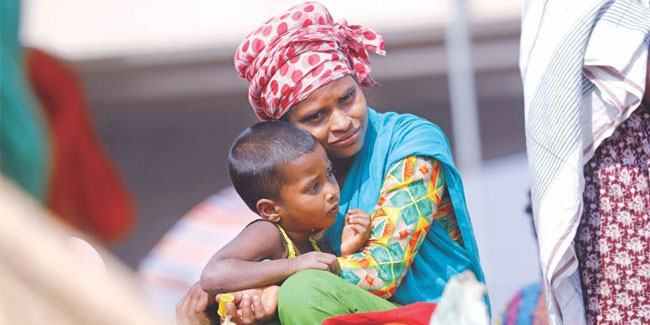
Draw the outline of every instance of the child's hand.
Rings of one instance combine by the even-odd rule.
[[[313,251],[298,256],[292,260],[294,268],[293,274],[303,270],[310,269],[314,269],[328,271],[338,275],[340,271],[340,266],[337,259],[335,255],[321,252]]]
[[[341,239],[341,255],[344,256],[356,253],[369,238],[371,230],[371,216],[359,209],[350,209],[347,213]]]
[[[278,301],[278,293],[279,287],[275,285],[265,287],[243,290],[231,293],[235,299],[233,303],[228,303],[226,307],[227,312],[231,317],[231,321],[236,324],[255,324],[259,322],[264,322],[274,317],[276,313]],[[218,304],[221,295],[217,295],[216,299]]]

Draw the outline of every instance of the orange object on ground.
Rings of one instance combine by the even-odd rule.
[[[134,209],[132,200],[119,174],[100,144],[94,132],[81,86],[74,72],[60,60],[38,49],[26,49],[27,66],[30,82],[46,115],[52,139],[53,168],[47,202],[48,207],[65,221],[104,240],[115,240],[124,236],[130,229],[134,220]]]

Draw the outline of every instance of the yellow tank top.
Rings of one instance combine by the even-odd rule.
[[[286,233],[284,229],[278,224],[275,224],[278,229],[284,242],[289,252],[287,259],[291,259],[296,257],[296,250],[294,245],[292,241]],[[317,240],[310,236],[309,239],[310,244],[311,244],[314,251],[321,251],[317,244]]]

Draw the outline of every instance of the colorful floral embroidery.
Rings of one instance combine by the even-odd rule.
[[[339,258],[341,266],[341,276],[348,281],[360,287],[368,289],[373,294],[386,298],[392,296],[410,266],[426,235],[433,220],[439,223],[457,243],[463,244],[444,179],[440,162],[428,157],[409,156],[393,165],[385,179],[377,205],[372,215],[372,233],[363,250],[359,253]]]

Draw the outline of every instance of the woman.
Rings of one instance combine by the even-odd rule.
[[[484,281],[459,174],[454,166],[447,139],[438,127],[427,121],[412,115],[380,114],[368,107],[360,86],[371,86],[369,52],[385,55],[382,36],[365,27],[348,25],[345,21],[335,23],[326,8],[317,2],[300,4],[269,20],[244,39],[235,56],[235,65],[240,76],[250,81],[249,100],[257,116],[262,120],[280,119],[303,128],[312,134],[325,148],[334,165],[335,175],[342,188],[339,215],[336,223],[324,234],[325,241],[339,254],[341,234],[347,209],[359,208],[373,215],[372,235],[361,252],[338,259],[342,270],[339,278],[331,273],[312,271],[301,272],[287,279],[279,290],[278,312],[281,322],[291,324],[306,324],[319,323],[331,316],[352,313],[384,310],[419,301],[432,301],[440,297],[445,284],[450,277],[468,269],[472,270],[480,281]],[[269,313],[261,312],[260,299],[247,297],[237,303],[243,317],[232,316],[238,321],[246,322],[267,317]],[[269,310],[275,309],[271,300]]]

